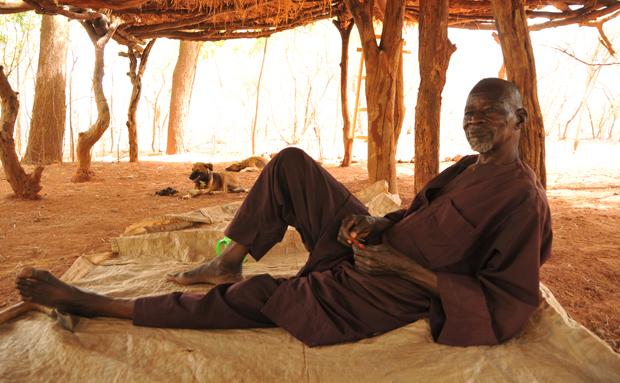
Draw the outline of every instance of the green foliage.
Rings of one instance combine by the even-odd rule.
[[[41,17],[33,12],[23,12],[14,14],[4,15],[0,17],[0,44],[5,45],[12,40],[14,40],[28,33],[40,25],[40,21]]]
[[[0,18],[0,54],[2,61],[0,64],[4,66],[7,73],[10,73],[13,69],[19,65],[23,57],[24,50],[33,39],[30,38],[31,34],[40,27],[41,17],[33,12],[24,12],[15,14],[3,15]]]
[[[225,41],[223,40],[219,40],[221,41],[207,42],[206,42],[202,44],[199,56],[199,60],[205,60],[209,58],[213,55],[214,55],[217,49],[224,46]]]

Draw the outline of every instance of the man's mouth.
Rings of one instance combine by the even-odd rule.
[[[487,138],[491,136],[490,132],[486,129],[482,128],[466,128],[465,133],[467,138],[470,139],[478,139]]]

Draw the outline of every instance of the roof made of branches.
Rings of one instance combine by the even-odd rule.
[[[312,23],[318,20],[335,17],[350,17],[342,0],[173,0],[155,1],[133,0],[27,0],[2,3],[23,3],[40,13],[62,14],[69,17],[83,20],[98,14],[103,14],[119,23],[116,39],[121,42],[141,44],[147,39],[162,37],[187,40],[211,41],[228,39],[265,37],[277,32]],[[530,28],[534,30],[578,23],[582,25],[596,26],[620,14],[620,0],[553,1],[525,0],[527,16],[532,19]],[[480,29],[495,29],[490,0],[450,0],[449,25],[457,28]],[[410,22],[416,22],[419,14],[419,1],[406,0],[406,19]],[[374,0],[378,16],[385,5],[385,0]]]

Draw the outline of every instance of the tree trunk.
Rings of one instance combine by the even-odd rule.
[[[139,66],[138,63],[138,55],[134,49],[128,46],[128,57],[130,61],[130,67],[128,75],[132,84],[132,91],[128,111],[128,119],[126,124],[128,129],[129,145],[129,162],[138,162],[138,155],[139,151],[138,144],[137,127],[136,114],[142,88],[142,77],[145,70],[149,55],[156,39],[152,39],[147,44],[141,56]]]
[[[374,1],[368,0],[362,3],[358,0],[347,0],[346,2],[354,17],[360,36],[364,58],[366,63],[366,81],[365,86],[368,114],[368,166],[369,182],[373,183],[382,179],[388,182],[390,193],[398,193],[396,174],[396,146],[403,115],[401,110],[402,100],[397,100],[397,97],[402,97],[402,91],[398,91],[400,78],[399,71],[402,59],[402,33],[405,4],[403,0],[388,0],[385,9],[381,39],[381,43],[377,44],[372,20]]]
[[[104,52],[105,46],[115,31],[118,25],[115,21],[103,36],[99,35],[91,22],[85,21],[82,23],[92,41],[95,51],[95,62],[93,74],[93,89],[95,97],[98,115],[97,119],[88,131],[79,133],[77,147],[78,169],[72,179],[73,182],[84,182],[90,180],[94,173],[90,170],[91,160],[91,149],[102,136],[108,127],[110,122],[110,113],[108,104],[103,89],[104,63]]]
[[[41,22],[40,47],[35,89],[35,97],[33,106],[32,117],[27,148],[23,159],[23,163],[48,164],[62,161],[63,143],[66,115],[66,66],[67,44],[69,32],[69,22],[64,16],[58,16],[44,15]]]
[[[352,19],[345,19],[341,17],[333,21],[340,34],[341,38],[340,88],[342,116],[343,118],[343,135],[344,155],[340,167],[346,167],[350,166],[352,158],[352,152],[354,137],[349,114],[348,101],[348,91],[347,87],[348,79],[348,54],[350,35],[354,24]]]
[[[446,80],[446,73],[450,58],[456,47],[449,41],[447,33],[448,19],[448,0],[421,0],[420,5],[419,32],[419,49],[418,56],[420,75],[420,82],[416,106],[415,121],[415,179],[414,183],[416,192],[421,190],[427,182],[439,173],[439,142],[440,134],[441,96]]]
[[[0,97],[2,101],[1,105],[0,130],[0,158],[6,178],[18,198],[33,199],[39,198],[37,193],[41,190],[40,181],[43,167],[38,166],[32,174],[26,174],[19,162],[18,156],[15,150],[15,142],[13,137],[15,122],[18,114],[19,106],[19,102],[16,94],[11,87],[5,75],[2,67],[0,65]]]
[[[257,84],[256,98],[254,118],[253,118],[251,130],[251,143],[252,155],[255,155],[255,143],[256,129],[258,118],[259,100],[260,92],[260,88],[263,72],[266,55],[267,50],[268,36],[265,40],[262,59]]]
[[[520,150],[522,159],[530,165],[539,178],[543,186],[546,186],[545,149],[545,131],[537,94],[536,71],[533,53],[524,6],[523,0],[491,0],[507,73],[507,78],[517,86],[522,94],[525,108],[528,113],[528,125],[521,131]]]
[[[202,42],[182,41],[180,43],[178,59],[173,74],[172,89],[171,93],[168,132],[166,154],[176,154],[184,151],[183,136],[184,124],[189,111],[191,98],[199,52]]]

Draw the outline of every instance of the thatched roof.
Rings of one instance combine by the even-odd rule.
[[[0,13],[7,4],[26,5],[41,13],[55,13],[78,19],[92,17],[96,12],[121,20],[116,39],[124,43],[142,43],[146,38],[165,37],[178,39],[210,41],[227,39],[268,36],[276,32],[315,22],[319,20],[338,16],[349,17],[343,0],[161,0],[157,1],[141,0],[28,0],[23,1],[0,1]],[[528,18],[535,19],[530,29],[534,30],[576,23],[594,26],[620,14],[620,0],[567,0],[563,1],[525,0]],[[475,29],[495,29],[490,0],[450,0],[449,23],[450,27]],[[406,17],[409,22],[416,22],[419,12],[419,1],[406,0]],[[378,16],[386,0],[375,0]]]

